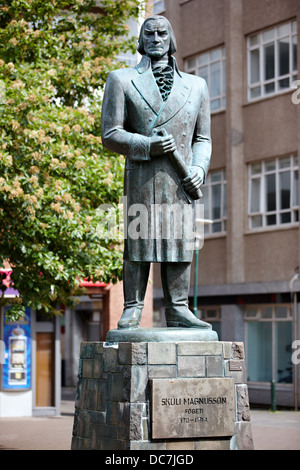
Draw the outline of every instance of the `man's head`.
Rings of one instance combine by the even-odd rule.
[[[176,39],[172,28],[168,20],[162,16],[152,16],[145,20],[142,26],[139,38],[138,52],[147,55],[151,58],[158,60],[166,54],[172,55],[176,50]]]

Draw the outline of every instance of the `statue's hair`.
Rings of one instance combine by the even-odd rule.
[[[171,55],[175,53],[177,49],[177,47],[175,35],[172,27],[168,19],[163,16],[157,15],[153,15],[155,16],[148,17],[144,22],[142,25],[138,41],[138,51],[141,55],[145,54],[143,37],[145,25],[148,21],[153,20],[163,20],[166,24],[168,28],[170,36],[170,40],[169,55]]]

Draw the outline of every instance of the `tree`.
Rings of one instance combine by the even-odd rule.
[[[63,0],[13,0],[9,3],[0,1],[0,254],[0,267],[8,260],[13,269],[13,282],[20,295],[13,304],[9,314],[14,318],[23,313],[26,306],[55,313],[55,305],[69,305],[82,279],[97,280],[108,283],[121,279],[122,247],[120,240],[106,236],[98,229],[104,214],[98,209],[103,203],[117,207],[122,193],[123,158],[109,152],[102,146],[100,132],[102,91],[109,71],[120,66],[116,59],[118,53],[135,48],[133,40],[125,37],[128,30],[126,23],[129,17],[138,17],[141,7],[140,0],[102,0],[75,0],[71,2]]]

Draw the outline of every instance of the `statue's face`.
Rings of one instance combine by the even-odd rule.
[[[147,55],[152,59],[158,60],[168,53],[170,45],[170,36],[169,32],[168,27],[165,21],[161,20],[148,20],[145,25],[143,35],[144,49]]]

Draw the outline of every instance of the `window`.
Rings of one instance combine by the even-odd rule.
[[[164,0],[153,0],[153,14],[157,15],[165,11],[165,4]]]
[[[297,79],[297,26],[296,21],[292,21],[271,29],[266,30],[257,34],[253,35],[248,38],[248,100],[252,100],[283,92],[290,89],[293,81]]]
[[[221,316],[220,307],[208,306],[210,307],[205,307],[200,306],[198,309],[197,317],[202,320],[211,324],[212,325],[212,329],[217,332],[219,340],[221,340]]]
[[[199,76],[205,79],[207,83],[210,96],[210,103],[212,112],[225,109],[226,105],[226,70],[225,47],[217,48],[209,52],[203,53],[187,60],[185,63],[185,68],[186,72]]]
[[[225,170],[210,171],[202,188],[203,196],[201,203],[204,204],[204,218],[213,221],[213,224],[204,224],[204,233],[207,235],[218,233],[226,232],[226,205],[227,205],[226,179]]]
[[[299,218],[298,181],[298,156],[290,156],[252,164],[249,167],[249,221],[250,229],[277,225],[281,225],[298,222]]]
[[[293,340],[292,335],[292,306],[276,304],[277,305],[271,305],[247,307],[245,314],[247,355],[248,361],[247,367],[248,373],[248,381],[259,382],[269,382],[274,379],[277,383],[291,384],[293,381],[293,370],[291,358],[292,350],[291,345]]]

